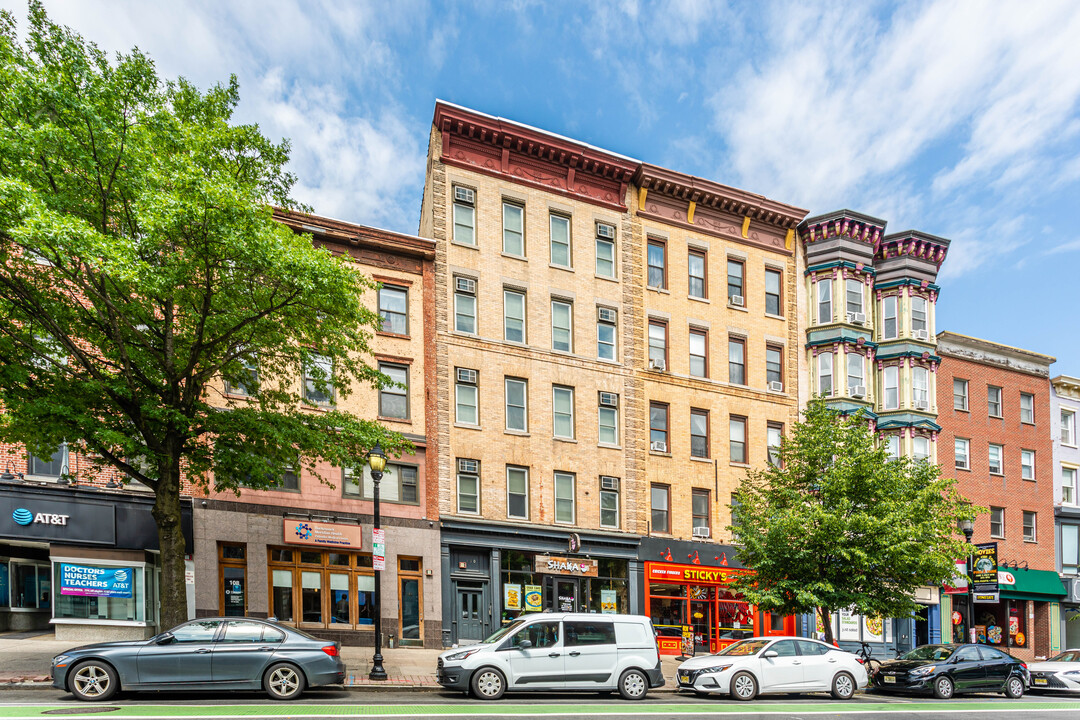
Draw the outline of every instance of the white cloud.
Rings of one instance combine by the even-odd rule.
[[[1047,250],[1044,254],[1048,255],[1065,253],[1077,251],[1080,251],[1080,238],[1078,238],[1055,246]]]

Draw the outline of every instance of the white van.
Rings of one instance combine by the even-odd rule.
[[[645,697],[649,689],[664,686],[664,680],[654,630],[650,618],[634,615],[608,614],[538,613],[523,616],[495,633],[480,644],[446,651],[438,657],[437,678],[442,687],[470,692],[483,700],[497,700],[507,691],[617,691],[627,700],[639,700]]]

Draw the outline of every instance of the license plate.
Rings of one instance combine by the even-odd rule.
[[[689,682],[689,675],[684,673],[683,673],[679,675],[679,677],[680,682],[687,683]]]
[[[1047,685],[1049,681],[1045,678],[1034,678],[1032,682],[1036,685]]]
[[[893,676],[883,676],[883,682],[887,684],[895,684],[897,679]]]

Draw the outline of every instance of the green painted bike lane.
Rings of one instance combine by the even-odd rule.
[[[495,704],[439,705],[432,704],[368,705],[351,704],[327,705],[282,704],[278,705],[146,705],[104,706],[40,705],[0,706],[0,718],[107,717],[140,718],[180,718],[288,717],[292,718],[409,716],[416,717],[522,717],[552,715],[573,716],[631,715],[635,716],[797,713],[801,715],[829,713],[840,714],[906,712],[969,713],[1006,710],[1080,712],[1080,702],[1028,702],[1020,703],[976,701],[931,702],[916,701],[899,703],[824,703],[678,704]]]

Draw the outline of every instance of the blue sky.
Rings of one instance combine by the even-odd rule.
[[[436,3],[402,0],[374,3],[291,1],[104,2],[58,0],[46,3],[51,15],[111,51],[141,46],[167,76],[183,75],[204,86],[237,73],[243,97],[238,119],[258,122],[270,136],[291,138],[297,197],[322,214],[411,233],[417,230],[428,130],[436,97],[569,136],[637,158],[743,188],[820,213],[846,207],[887,219],[890,232],[914,227],[954,241],[940,279],[939,327],[1057,356],[1051,373],[1080,375],[1080,27],[1080,5],[1074,1],[855,3],[666,1],[534,2],[530,0]],[[0,0],[23,19],[25,1]]]

